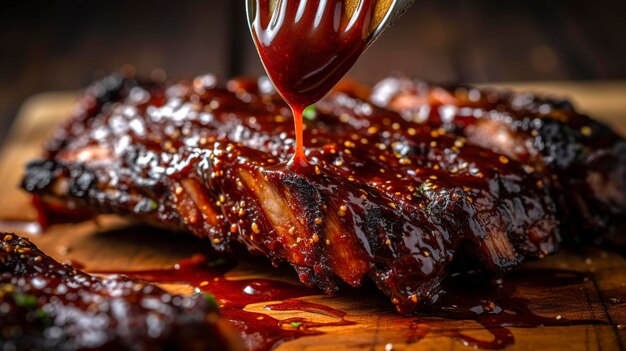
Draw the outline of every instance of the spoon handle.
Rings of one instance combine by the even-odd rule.
[[[374,41],[380,37],[382,33],[392,26],[409,8],[413,4],[415,0],[378,0],[376,4],[372,25],[370,28],[370,36],[366,45],[366,48],[370,46]],[[359,0],[345,0],[351,2],[358,3]]]

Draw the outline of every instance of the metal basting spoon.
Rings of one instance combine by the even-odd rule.
[[[366,43],[365,50],[389,28],[396,22],[398,18],[408,10],[415,0],[376,0],[375,5],[372,24],[369,36]],[[258,0],[246,0],[246,7],[248,23],[251,26],[254,21]],[[355,9],[361,0],[344,0],[344,9]],[[276,9],[276,5],[280,0],[270,0],[268,3],[269,7],[266,11],[272,12]]]

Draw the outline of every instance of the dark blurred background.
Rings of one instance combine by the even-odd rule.
[[[42,91],[79,89],[100,74],[120,69],[134,69],[139,75],[162,75],[167,72],[168,77],[188,77],[209,70],[223,77],[261,74],[262,70],[247,29],[243,0],[188,0],[166,1],[143,0],[73,1],[26,1],[3,1],[0,7],[0,142],[5,134],[20,105],[28,96]],[[491,0],[417,0],[413,8],[364,55],[348,75],[368,84],[395,70],[436,81],[461,81],[482,82],[548,80],[601,80],[626,78],[626,1],[542,0],[513,1]]]

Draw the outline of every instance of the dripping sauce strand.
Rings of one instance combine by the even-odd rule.
[[[581,287],[590,282],[586,274],[574,271],[553,269],[528,269],[511,273],[504,279],[486,283],[479,271],[452,275],[444,284],[444,291],[435,305],[423,311],[423,315],[397,318],[394,311],[390,312],[393,316],[389,323],[397,324],[398,330],[404,329],[406,334],[403,343],[416,343],[428,336],[450,338],[472,347],[490,350],[504,349],[516,342],[508,327],[530,328],[544,326],[566,326],[588,324],[603,324],[604,322],[591,319],[550,318],[537,315],[529,308],[529,300],[513,295],[521,286],[546,291],[558,288],[565,293],[564,302],[576,303],[580,298],[576,293],[582,291],[574,287]],[[211,261],[201,254],[185,260],[168,269],[133,271],[100,271],[91,273],[104,274],[122,274],[156,283],[184,283],[215,296],[221,312],[240,332],[245,344],[250,350],[261,351],[271,350],[284,342],[307,336],[325,334],[318,328],[325,327],[349,326],[356,324],[347,313],[329,306],[300,299],[307,296],[318,295],[319,291],[296,284],[262,278],[232,280],[224,277],[236,264],[221,258]],[[323,316],[324,322],[313,321],[302,317],[293,317],[280,320],[266,314],[244,310],[247,305],[264,303],[264,309],[274,311],[301,311]],[[468,320],[477,322],[492,337],[483,339],[468,335],[466,323],[455,322]],[[358,295],[368,299],[368,292],[361,288]],[[372,301],[378,301],[378,297],[372,296]]]
[[[308,165],[304,150],[303,121],[303,112],[306,107],[318,101],[331,90],[352,66],[365,49],[372,21],[375,0],[360,0],[351,15],[347,14],[349,5],[347,0],[336,0],[304,2],[281,0],[274,2],[270,0],[256,0],[255,14],[250,26],[255,45],[267,73],[277,90],[290,107],[294,116],[295,138],[295,147],[293,157],[289,163],[290,166],[303,167]]]

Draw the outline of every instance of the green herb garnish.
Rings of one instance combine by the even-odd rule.
[[[206,303],[213,308],[218,309],[218,304],[216,299],[213,295],[209,293],[205,293],[204,295]]]
[[[46,325],[51,325],[52,323],[52,319],[48,313],[40,308],[38,308],[34,312],[37,319],[41,321]]]
[[[316,118],[317,114],[316,108],[314,105],[310,105],[303,110],[302,114],[303,118],[307,119],[308,120],[313,120]]]
[[[34,295],[25,294],[20,292],[14,292],[12,295],[13,299],[16,304],[16,305],[27,308],[34,309],[37,305],[37,297]]]

